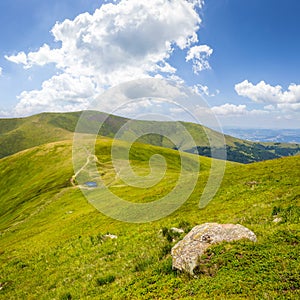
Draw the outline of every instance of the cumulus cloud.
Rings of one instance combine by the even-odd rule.
[[[48,80],[43,82],[41,90],[23,91],[18,97],[20,101],[15,108],[15,114],[17,115],[30,114],[34,108],[35,111],[59,111],[80,110],[88,107],[89,101],[94,94],[95,88],[93,82],[87,77],[82,76],[74,77],[69,74],[64,73],[59,75],[54,76]]]
[[[220,106],[215,106],[210,109],[217,115],[222,116],[235,116],[250,115],[254,115],[265,114],[269,112],[262,110],[248,110],[246,105],[241,105],[243,104],[238,105],[227,103]]]
[[[53,63],[57,64],[58,67],[63,65],[63,61],[64,57],[61,53],[61,49],[50,49],[50,47],[46,44],[45,44],[36,52],[29,52],[27,56],[26,63],[24,64],[25,68],[30,68],[34,65],[44,66],[44,65],[49,63]]]
[[[226,104],[219,106],[215,106],[211,108],[214,113],[218,115],[226,115],[239,114],[237,115],[246,114],[247,111],[246,106],[247,105],[237,105],[226,103]]]
[[[193,65],[193,70],[195,74],[197,74],[201,71],[205,70],[206,69],[210,69],[210,65],[209,64],[208,59],[211,55],[213,53],[213,49],[206,45],[197,45],[199,46],[194,46],[190,48],[188,52],[186,57],[186,61],[192,61]]]
[[[203,0],[187,0],[195,6],[197,6],[201,8],[203,7],[205,1]]]
[[[16,55],[13,55],[9,56],[5,55],[5,57],[7,60],[17,64],[20,64],[27,65],[27,56],[24,51],[20,52]]]
[[[60,50],[61,49],[50,49],[49,45],[45,44],[41,47],[40,47],[38,51],[34,52],[29,52],[27,55],[24,51],[17,53],[19,54],[9,56],[5,55],[5,57],[7,60],[17,64],[23,64],[25,69],[30,69],[33,65],[37,65],[42,66],[49,63],[55,63],[58,65],[62,65],[63,56],[61,55]]]
[[[300,85],[290,84],[287,90],[283,90],[282,86],[279,85],[273,86],[262,81],[255,85],[247,80],[242,82],[235,85],[235,89],[238,95],[246,97],[250,99],[255,102],[270,104],[265,106],[268,110],[277,108],[278,109],[290,110],[294,111],[300,109]]]
[[[115,3],[108,3],[104,4],[92,14],[86,13],[80,14],[73,20],[67,19],[60,23],[56,23],[51,31],[55,40],[60,46],[53,48],[45,44],[36,51],[26,53],[22,51],[15,55],[5,56],[6,59],[17,64],[21,64],[26,68],[30,68],[35,65],[42,66],[53,63],[59,71],[60,75],[56,75],[44,82],[40,90],[24,91],[19,96],[20,101],[16,108],[20,114],[43,109],[65,109],[70,106],[77,110],[82,102],[86,105],[83,97],[91,97],[96,95],[105,88],[130,80],[154,76],[164,76],[176,78],[176,69],[167,62],[176,47],[187,52],[186,61],[193,60],[195,73],[210,67],[207,60],[212,53],[212,49],[206,45],[194,46],[198,41],[197,34],[201,20],[197,12],[197,8],[202,8],[204,0],[153,0],[149,1],[131,0],[122,0]]]
[[[212,49],[206,45],[194,46],[198,42],[197,33],[201,20],[196,10],[203,6],[203,0],[153,0],[149,1],[131,0],[122,0],[115,3],[108,3],[104,4],[92,14],[86,13],[80,14],[73,20],[67,19],[60,23],[56,23],[51,31],[55,40],[60,46],[53,48],[45,44],[36,51],[26,53],[22,51],[15,55],[5,56],[7,60],[22,65],[26,68],[30,68],[35,65],[43,66],[52,62],[59,71],[61,77],[54,77],[44,82],[41,90],[25,91],[19,96],[20,102],[17,108],[20,114],[23,108],[28,113],[36,107],[42,103],[43,109],[54,109],[53,103],[57,102],[57,95],[62,101],[71,102],[75,96],[76,107],[81,96],[76,97],[77,82],[81,88],[84,81],[90,96],[92,91],[96,94],[102,91],[104,87],[109,87],[130,80],[164,74],[163,76],[175,76],[176,69],[167,62],[174,51],[175,47],[188,52],[186,60],[192,60],[194,65],[194,73],[210,67],[206,59],[212,54]],[[64,83],[67,78],[75,84],[67,84],[68,91],[61,89],[61,85],[57,82],[57,78],[63,78]],[[35,99],[44,99],[39,102]]]

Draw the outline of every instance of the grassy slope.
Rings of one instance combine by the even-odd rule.
[[[72,134],[75,130],[77,122],[82,112],[73,112],[71,113],[44,113],[26,118],[12,119],[0,119],[0,158],[13,154],[26,149],[46,143],[65,140],[72,138]],[[197,124],[182,122],[177,123],[173,122],[168,122],[138,121],[136,120],[131,124],[139,136],[150,129],[154,132],[159,128],[163,128],[163,133],[168,133],[171,138],[178,142],[179,148],[182,150],[206,156],[210,156],[210,149],[206,132],[213,138],[217,146],[222,145],[223,141],[223,136],[217,132]],[[228,160],[246,163],[293,155],[300,151],[300,145],[269,143],[255,143],[238,139],[230,136],[225,136],[226,142]],[[100,132],[102,136],[112,137],[127,120],[123,118],[115,116],[110,116],[103,125]],[[170,148],[175,146],[168,139],[156,134],[149,134],[139,138],[139,142]],[[86,116],[85,127],[86,133],[94,128],[98,128],[99,121],[105,120],[108,114],[97,112],[91,112]],[[192,135],[198,148],[196,149],[193,144],[186,140],[183,134],[178,134],[177,128],[178,124],[182,124]]]
[[[35,146],[57,141],[63,140],[67,140],[72,138],[72,132],[71,132],[64,128],[58,127],[56,123],[52,124],[51,121],[55,120],[55,114],[39,114],[27,118],[11,119],[0,119],[0,142],[1,146],[0,151],[0,157],[4,157]]]
[[[70,179],[73,174],[71,160],[71,142],[60,142],[41,146],[15,154],[0,161],[1,184],[0,189],[0,299],[194,299],[274,299],[295,299],[300,296],[299,259],[299,215],[300,185],[299,178],[300,156],[247,165],[228,163],[223,183],[214,200],[203,210],[198,209],[199,196],[205,182],[210,164],[209,158],[201,158],[201,171],[198,185],[188,201],[172,215],[158,221],[139,225],[119,222],[103,215],[88,203],[79,189],[70,185]],[[171,233],[162,228],[183,227],[187,230],[193,226],[204,222],[241,223],[257,233],[258,240],[256,244],[244,241],[215,246],[203,259],[203,264],[197,280],[171,270],[170,248],[173,244]],[[171,164],[163,181],[152,189],[135,191],[134,200],[144,196],[143,202],[169,191],[169,182],[178,177],[178,152],[139,144],[132,148],[131,156],[135,166],[143,172],[148,165],[147,158],[156,151],[164,155]],[[108,183],[113,175],[108,159],[111,140],[102,138],[97,147],[98,159],[103,163],[102,170]],[[118,190],[119,195],[123,196],[133,193],[125,187]],[[112,240],[102,237],[107,233],[117,234],[118,239]],[[273,223],[274,213],[282,217],[282,222]],[[190,155],[191,163],[199,157]]]

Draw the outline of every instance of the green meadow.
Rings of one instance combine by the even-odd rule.
[[[198,173],[195,188],[183,205],[169,215],[158,220],[144,223],[133,223],[118,221],[98,211],[84,196],[78,184],[93,175],[87,164],[75,179],[72,164],[72,140],[67,140],[40,145],[2,158],[0,164],[0,299],[298,299],[300,295],[300,227],[300,181],[299,177],[300,157],[296,156],[248,164],[241,164],[227,161],[223,180],[214,198],[203,208],[199,209],[199,200],[207,181],[212,163],[210,158],[136,142],[130,149],[129,162],[136,175],[146,176],[160,169],[161,159],[149,161],[156,153],[164,158],[165,169],[159,182],[148,188],[127,186],[113,166],[110,153],[112,140],[104,137],[98,139],[95,149],[95,165],[109,191],[132,203],[149,203],[170,192],[178,182],[180,174],[188,177],[193,171]],[[171,227],[183,228],[187,232],[194,226],[206,222],[239,223],[253,230],[259,240],[255,243],[243,240],[231,243],[223,243],[212,247],[201,258],[201,266],[195,277],[173,270],[170,252],[172,246],[184,236],[170,231]],[[115,147],[121,151],[117,159],[122,172],[127,172],[126,159],[121,150],[126,146],[125,141],[115,141]],[[183,171],[180,155],[186,161]],[[118,236],[111,239],[108,234]]]

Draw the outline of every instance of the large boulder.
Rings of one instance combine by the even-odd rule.
[[[199,258],[204,254],[205,250],[212,245],[220,242],[225,241],[229,242],[242,239],[248,239],[254,242],[256,241],[256,235],[250,230],[242,225],[210,223],[206,223],[201,225],[196,226],[180,241],[172,248],[171,252],[173,259],[172,265],[174,269],[176,269],[190,273],[192,276],[194,273],[194,269],[198,266],[199,262]]]

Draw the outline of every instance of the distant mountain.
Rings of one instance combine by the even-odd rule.
[[[277,143],[275,142],[286,143],[300,143],[300,129],[239,129],[230,128],[223,130],[228,134],[236,137],[242,139],[258,142],[272,142]]]
[[[212,150],[216,153],[213,157],[223,159],[222,155],[218,156],[222,149],[224,140],[222,134],[198,124],[183,122],[166,122],[150,121],[130,120],[130,125],[122,139],[137,139],[138,142],[179,150],[191,153],[211,157]],[[36,146],[52,142],[67,140],[71,140],[77,124],[82,112],[73,112],[69,113],[44,113],[24,118],[4,119],[0,119],[0,158],[11,155],[20,151]],[[253,142],[235,138],[229,135],[225,135],[227,156],[227,160],[243,163],[247,163],[278,158],[284,156],[292,156],[300,153],[300,144],[278,143],[269,143]],[[129,119],[94,111],[89,111],[84,113],[84,117],[82,119],[80,131],[85,133],[98,132],[99,123],[104,122],[99,132],[99,136],[114,137],[121,127],[129,121]],[[184,136],[178,133],[182,126],[190,133],[196,143],[193,143]],[[168,134],[170,139],[158,134],[148,132],[161,132]],[[210,144],[209,139],[214,141],[213,145]],[[171,140],[176,141],[176,147]]]

